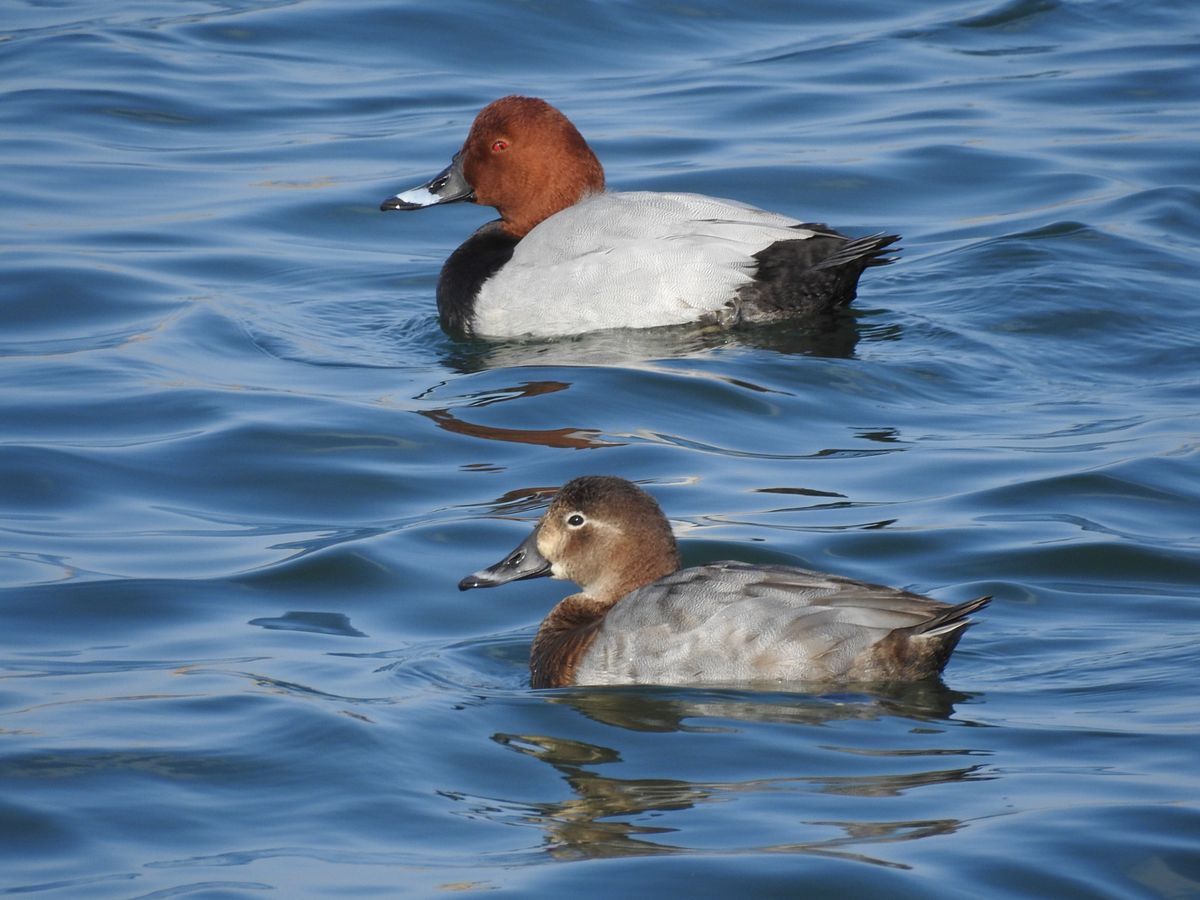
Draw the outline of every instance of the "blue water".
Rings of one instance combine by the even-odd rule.
[[[54,898],[428,896],[467,892],[588,897],[1200,897],[1200,9],[1192,2],[623,2],[17,2],[0,9],[0,893]],[[458,344],[438,330],[433,295],[441,260],[491,212],[467,205],[383,216],[377,203],[442,168],[480,106],[510,91],[545,96],[580,125],[618,188],[698,191],[743,200],[852,233],[902,232],[903,261],[865,274],[854,317],[833,332],[796,326],[739,334],[615,334],[541,344]],[[813,693],[675,689],[530,691],[525,658],[534,626],[567,585],[546,580],[460,595],[456,580],[512,548],[544,507],[548,489],[584,472],[635,478],[664,504],[689,563],[722,558],[790,562],[960,600],[994,594],[936,686]]]

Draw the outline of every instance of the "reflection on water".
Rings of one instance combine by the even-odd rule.
[[[709,326],[687,325],[635,330],[616,330],[591,333],[554,341],[460,342],[448,347],[442,361],[449,369],[464,374],[491,369],[518,366],[598,366],[629,365],[653,359],[683,358],[719,349],[734,348],[753,348],[781,353],[833,358],[850,358],[860,338],[860,325],[855,313],[844,311],[823,320],[744,327],[730,330]],[[872,334],[878,339],[887,339],[897,326],[891,325],[886,333]]]
[[[566,689],[546,695],[547,702],[569,705],[592,720],[636,731],[677,731],[706,730],[685,723],[699,719],[725,719],[741,722],[817,725],[849,719],[874,719],[890,716],[926,721],[948,720],[957,704],[970,699],[970,695],[948,689],[939,678],[916,683],[872,686],[857,690],[840,684],[822,692],[821,685],[810,685],[812,692],[804,694],[734,689],[658,689],[651,691],[636,687]]]
[[[904,841],[952,833],[963,824],[955,818],[903,821],[841,821],[802,818],[803,796],[818,794],[881,798],[898,797],[920,788],[990,779],[979,763],[867,775],[860,761],[848,775],[804,774],[719,782],[664,778],[623,778],[600,773],[599,767],[622,763],[622,753],[615,748],[554,735],[497,733],[491,738],[500,746],[552,767],[570,788],[569,798],[537,802],[445,792],[445,796],[470,806],[471,815],[542,830],[546,850],[556,859],[593,859],[698,852],[703,848],[687,846],[679,829],[663,822],[648,825],[645,820],[714,803],[784,794],[797,796],[796,841],[753,846],[748,843],[726,849],[734,853],[794,853],[826,855],[895,868],[908,867],[862,851],[862,845]],[[559,691],[545,694],[546,702],[572,706],[590,719],[633,731],[730,733],[746,725],[766,723],[821,727],[843,720],[900,717],[923,723],[945,721],[966,695],[949,690],[939,680],[921,684],[804,695],[730,691],[616,689]],[[917,761],[974,755],[974,751],[959,748],[862,750],[827,747],[831,752]]]
[[[449,398],[443,397],[444,382],[440,382],[418,395],[418,401],[440,401],[436,407],[417,410],[417,414],[450,433],[484,440],[531,445],[556,449],[590,449],[619,447],[634,443],[680,447],[725,457],[771,460],[850,459],[880,456],[909,450],[913,444],[895,427],[857,428],[853,435],[866,446],[827,446],[800,452],[774,452],[716,444],[694,435],[679,434],[664,430],[633,429],[618,431],[576,423],[547,428],[516,427],[472,421],[471,411],[514,401],[538,400],[567,392],[595,390],[584,373],[589,369],[556,367],[553,379],[534,379],[480,389]],[[762,406],[773,416],[779,409],[777,397],[789,393],[741,378],[697,370],[684,372],[664,368],[658,374],[680,392],[675,406],[668,405],[668,411],[678,412],[700,402],[710,412],[727,399],[745,404],[745,392],[761,395]],[[604,415],[603,404],[607,394],[557,398],[558,406],[540,406],[536,414],[576,417],[588,410],[594,415]],[[645,362],[636,370],[615,370],[614,384],[625,386],[657,368],[653,362]],[[513,411],[506,409],[492,415],[511,421]],[[583,389],[576,382],[563,379],[578,371]],[[476,464],[474,468],[487,469],[487,464]]]
[[[551,429],[525,429],[490,426],[463,421],[447,408],[420,412],[424,416],[446,431],[467,436],[496,441],[530,444],[553,448],[572,449],[583,449],[603,447],[620,446],[622,442],[603,440],[595,429],[566,427]]]
[[[366,637],[367,635],[355,628],[346,614],[322,612],[289,611],[281,616],[275,617],[261,617],[249,620],[248,624],[272,630],[299,631],[348,637]]]
[[[580,449],[611,446],[619,446],[623,443],[601,438],[598,429],[568,426],[549,429],[529,429],[501,427],[469,422],[459,417],[449,407],[418,411],[423,416],[449,432],[482,439],[568,449]],[[559,381],[529,381],[515,386],[490,390],[471,396],[463,406],[467,408],[479,408],[506,401],[537,397],[564,391],[571,387],[570,383]]]

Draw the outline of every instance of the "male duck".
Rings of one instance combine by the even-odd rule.
[[[577,582],[584,590],[559,602],[542,623],[531,647],[531,680],[534,687],[635,683],[678,684],[769,682],[857,682],[917,680],[939,674],[968,625],[968,616],[988,605],[989,596],[952,606],[913,593],[789,566],[720,562],[682,570],[672,529],[654,499],[626,479],[587,475],[569,482],[560,490],[531,535],[502,562],[462,579],[461,591],[545,575]]]
[[[409,210],[462,200],[495,207],[501,217],[482,226],[447,259],[438,281],[437,300],[441,325],[451,335],[499,338],[522,336],[553,337],[611,328],[639,328],[701,322],[729,325],[814,315],[841,307],[853,300],[862,270],[892,261],[882,254],[899,236],[882,233],[853,240],[821,224],[811,224],[737,202],[688,193],[606,192],[602,165],[576,128],[562,113],[541,99],[510,96],[492,102],[478,114],[463,146],[448,167],[428,182],[383,201],[382,210]]]

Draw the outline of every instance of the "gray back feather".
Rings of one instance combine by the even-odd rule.
[[[679,571],[626,595],[607,615],[577,674],[577,683],[670,683],[834,680],[844,675],[858,654],[895,630],[921,624],[949,607],[943,603],[908,592],[793,567],[721,562]]]

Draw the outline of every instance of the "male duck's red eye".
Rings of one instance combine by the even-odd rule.
[[[498,139],[492,143],[491,148],[492,152],[501,152],[507,149],[509,145],[507,141],[502,139]]]

